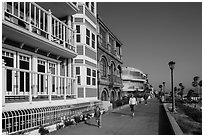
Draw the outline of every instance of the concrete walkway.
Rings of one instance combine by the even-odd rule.
[[[143,103],[136,106],[135,115],[136,116],[132,117],[131,114],[129,106],[122,108],[122,109],[107,113],[102,116],[102,128],[98,128],[96,125],[95,119],[93,118],[88,121],[88,124],[80,123],[77,125],[70,126],[60,130],[50,133],[50,135],[151,135],[168,134],[169,130],[170,130],[167,124],[165,123],[168,123],[164,117],[160,108],[160,101],[155,98],[153,99],[148,100],[148,104],[146,105]]]

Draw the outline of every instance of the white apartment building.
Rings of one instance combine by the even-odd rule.
[[[95,24],[96,10],[96,4],[91,3],[84,5],[82,3],[62,2],[3,2],[2,5],[2,130],[6,130],[10,134],[16,134],[22,131],[26,131],[34,129],[41,125],[47,125],[54,124],[59,121],[62,117],[70,117],[74,115],[93,108],[94,104],[98,103],[96,99],[96,58],[96,28]],[[83,77],[76,79],[76,73],[78,78],[82,73]],[[88,99],[85,98],[91,98],[92,102]],[[75,35],[77,41],[75,43]],[[79,106],[81,108],[75,109]],[[80,42],[78,41],[80,36]],[[74,66],[76,66],[76,72]]]
[[[135,68],[129,67],[122,67],[122,78],[124,87],[123,87],[122,91],[123,96],[128,96],[133,93],[134,94],[136,92],[143,92],[144,90],[144,85],[146,82],[146,75],[140,70]]]
[[[97,48],[97,6],[96,2],[78,2],[76,3],[75,3],[79,9],[79,11],[73,16],[74,24],[74,29],[76,29],[76,36],[75,34],[76,40],[76,50],[78,54],[78,55],[74,60],[74,64],[76,71],[77,80],[77,84],[78,96],[77,94],[78,99],[87,100],[97,100]]]

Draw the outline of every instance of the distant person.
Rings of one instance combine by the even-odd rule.
[[[134,115],[134,108],[136,104],[137,106],[137,102],[136,99],[132,94],[129,100],[129,103],[132,114],[133,117]]]
[[[144,95],[145,105],[147,105],[147,99],[149,98],[149,94],[145,93],[147,94]]]
[[[98,105],[95,110],[94,116],[95,116],[98,128],[101,128],[101,114],[100,107]]]

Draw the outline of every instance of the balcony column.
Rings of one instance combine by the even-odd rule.
[[[37,76],[38,74],[37,73],[33,73],[32,76],[32,87],[34,99],[35,98],[38,96],[37,85],[38,82],[36,81],[38,81]],[[32,70],[35,72],[37,72],[37,68],[38,64],[37,60],[37,56],[33,56],[32,66]]]
[[[68,70],[67,68],[68,77],[71,78],[71,58],[68,58],[68,62],[67,66]],[[68,94],[71,94],[71,79],[69,79],[68,82],[67,89],[68,87],[67,91],[69,91]]]
[[[122,46],[120,46],[119,49],[119,54],[122,55]]]
[[[49,103],[51,103],[52,91],[52,81],[51,70],[49,70],[48,75],[48,94],[49,98],[48,96],[49,100]]]
[[[57,91],[56,89],[57,96],[60,96],[60,89],[61,91],[60,86],[62,85],[60,80],[62,79],[60,77],[56,77],[57,83],[56,81],[57,85],[56,84],[57,89],[56,87]],[[58,70],[57,75],[60,76],[60,63],[58,63],[57,66],[57,72]]]
[[[47,21],[48,27],[47,25],[48,35],[48,40],[51,40],[52,36],[51,38],[52,32],[52,13],[50,9],[49,9],[47,18],[48,22]]]
[[[65,78],[64,85],[64,101],[66,101],[67,90],[68,88],[67,84],[68,80],[69,79]],[[65,69],[65,73],[64,75],[66,78],[68,73],[66,72],[69,71],[65,68],[68,66],[67,59],[65,59],[64,62]]]
[[[114,41],[113,44],[113,46],[115,54],[116,54],[117,51],[116,46],[116,41]]]
[[[2,59],[2,107],[6,106],[5,105],[5,99],[6,85],[7,80],[6,73],[5,65],[6,63],[4,61],[4,59]]]
[[[72,42],[74,42],[73,38],[72,40],[73,34],[71,30],[70,30],[72,26],[71,16],[67,16],[67,20],[68,30],[68,42],[72,44],[75,44]]]
[[[73,82],[75,82],[73,84],[73,88],[75,96],[76,99],[78,96],[77,83],[77,78],[76,76]]]
[[[6,7],[6,2],[3,2],[2,5],[2,18],[4,21],[5,12],[5,7],[6,9],[5,5]]]

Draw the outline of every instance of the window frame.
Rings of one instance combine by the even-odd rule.
[[[86,44],[90,46],[90,33],[91,33],[89,29],[86,28]]]
[[[80,76],[81,72],[81,67],[78,66],[75,68],[76,70],[77,84],[80,85],[81,85],[81,74]],[[79,68],[79,73],[77,73],[77,68]]]
[[[91,45],[93,49],[95,49],[96,37],[96,36],[93,32],[92,34],[92,41]]]
[[[95,13],[95,3],[93,2],[91,2],[91,12],[94,13]]]
[[[76,25],[76,42],[79,43],[81,42],[81,26],[80,25]],[[79,29],[77,29],[79,27]],[[78,37],[80,38],[78,39]],[[79,41],[78,41],[79,40]]]

